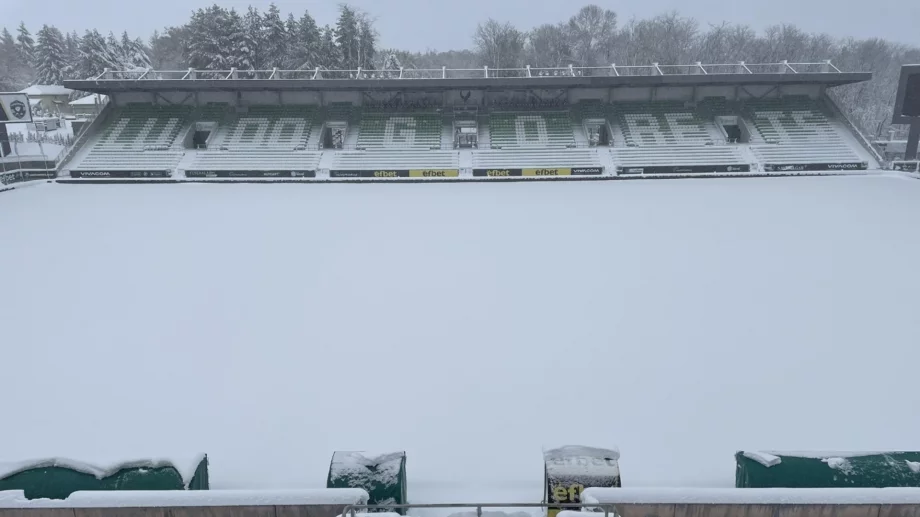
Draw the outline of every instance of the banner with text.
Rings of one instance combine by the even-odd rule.
[[[621,166],[617,168],[618,174],[624,175],[633,174],[689,174],[712,173],[723,173],[750,172],[750,166],[747,164],[734,164],[730,165],[694,165],[682,166],[678,165],[662,166]]]
[[[843,170],[864,170],[868,169],[868,162],[839,162],[837,163],[769,163],[764,165],[764,170],[768,172],[789,172],[812,171]]]
[[[598,175],[603,174],[603,167],[583,167],[579,168],[534,168],[512,169],[473,169],[473,177],[529,177],[552,176],[575,176]]]
[[[388,169],[386,170],[330,170],[330,177],[335,178],[427,178],[450,177],[459,177],[459,169],[408,169],[398,170]]]
[[[298,170],[294,171],[288,170],[187,170],[185,174],[187,178],[283,178],[306,177],[312,178],[316,176],[315,170]]]
[[[130,178],[167,178],[171,177],[171,171],[114,171],[94,170],[90,171],[82,170],[71,170],[71,178],[117,178],[121,179]]]

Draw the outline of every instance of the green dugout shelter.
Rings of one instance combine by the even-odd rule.
[[[207,456],[203,454],[193,459],[178,462],[170,460],[141,460],[117,462],[104,466],[63,458],[51,458],[10,463],[0,463],[0,490],[22,490],[26,499],[65,499],[75,491],[159,490],[207,490],[209,486],[208,461]]]
[[[740,451],[736,453],[736,488],[844,488],[920,487],[920,452],[762,452]]]
[[[406,452],[398,452],[383,454],[371,454],[360,452],[336,451],[332,458],[327,479],[327,488],[362,488],[369,494],[368,505],[407,504]],[[405,516],[406,509],[399,508],[390,510]]]

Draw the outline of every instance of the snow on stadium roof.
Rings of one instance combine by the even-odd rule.
[[[90,92],[165,90],[203,90],[210,89],[249,90],[322,89],[359,90],[396,88],[407,89],[423,87],[427,89],[522,87],[558,88],[632,86],[666,86],[673,85],[692,86],[738,84],[823,84],[834,86],[871,80],[871,73],[842,72],[829,61],[817,63],[782,63],[750,64],[742,62],[731,64],[649,65],[625,66],[542,68],[529,67],[504,69],[453,69],[345,70],[222,70],[155,70],[117,71],[107,69],[94,79],[65,81],[67,87]]]

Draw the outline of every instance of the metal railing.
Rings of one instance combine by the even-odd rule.
[[[414,80],[437,79],[539,78],[568,77],[627,77],[632,76],[756,74],[797,74],[808,73],[837,74],[844,73],[828,60],[820,62],[792,63],[784,60],[777,63],[767,63],[751,64],[743,62],[723,64],[705,64],[698,62],[686,65],[666,65],[655,63],[648,65],[618,65],[614,63],[604,67],[568,67],[534,68],[529,66],[510,68],[491,68],[487,66],[473,69],[423,69],[403,68],[392,70],[368,70],[359,68],[352,70],[329,70],[318,68],[303,70],[244,70],[233,68],[226,70],[189,69],[185,70],[166,70],[144,69],[125,71],[107,69],[91,80],[98,81],[214,80],[377,80],[410,79]]]
[[[543,503],[437,503],[429,504],[419,503],[370,505],[366,504],[352,504],[345,507],[341,513],[341,517],[356,517],[358,513],[367,513],[401,509],[447,509],[451,508],[464,509],[475,509],[477,517],[482,517],[482,509],[487,508],[560,508],[568,510],[581,510],[590,509],[595,511],[599,517],[601,513],[606,517],[616,516],[615,505],[609,505],[578,503]]]

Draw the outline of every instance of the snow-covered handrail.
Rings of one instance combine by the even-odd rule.
[[[133,79],[154,80],[181,78],[185,80],[214,80],[218,81],[234,79],[248,80],[268,77],[301,80],[398,79],[467,79],[498,78],[591,77],[646,76],[711,74],[801,74],[805,73],[838,74],[845,73],[827,60],[820,62],[791,63],[786,61],[754,64],[744,62],[707,64],[699,62],[685,65],[666,65],[655,63],[648,65],[616,65],[589,67],[568,66],[564,67],[523,67],[501,68],[453,69],[445,67],[434,69],[369,70],[360,68],[349,70],[324,70],[319,68],[307,70],[238,70],[239,74],[234,74],[227,70],[192,69],[178,71],[174,70],[164,70],[120,71],[107,69],[93,80],[98,81],[122,80],[135,74]]]

